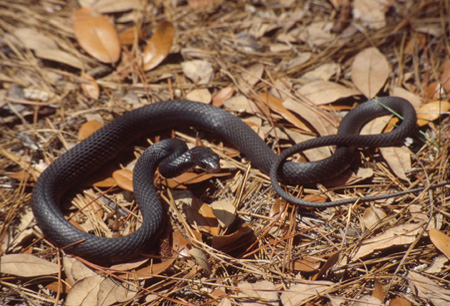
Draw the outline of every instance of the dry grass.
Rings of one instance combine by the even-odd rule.
[[[193,10],[183,1],[152,1],[138,10],[138,19],[145,31],[150,32],[165,18],[175,24],[176,38],[170,56],[155,69],[144,74],[136,68],[126,77],[120,74],[121,68],[99,63],[81,50],[74,38],[70,20],[75,1],[0,1],[0,186],[0,229],[3,254],[32,253],[59,264],[61,252],[45,240],[30,215],[30,198],[35,179],[43,168],[76,143],[78,129],[88,119],[99,115],[106,122],[129,109],[174,97],[183,98],[194,89],[207,88],[214,96],[221,88],[232,87],[239,94],[255,101],[255,93],[283,91],[299,100],[298,87],[309,82],[301,77],[325,63],[332,62],[339,64],[339,72],[333,75],[332,80],[350,86],[351,64],[355,55],[368,46],[377,47],[389,61],[392,72],[382,92],[387,93],[395,87],[402,87],[426,100],[425,93],[429,84],[440,79],[443,62],[449,58],[449,4],[447,0],[396,1],[386,14],[386,25],[376,30],[368,29],[352,18],[353,31],[345,31],[322,46],[300,41],[284,43],[285,49],[278,49],[279,37],[296,27],[301,28],[318,21],[337,21],[337,13],[329,1],[216,1],[203,9]],[[249,294],[237,289],[245,281],[255,285],[268,280],[267,292],[286,293],[297,284],[325,280],[326,292],[305,300],[301,304],[322,305],[343,297],[347,305],[382,288],[381,295],[387,300],[403,297],[415,305],[424,305],[428,299],[413,290],[408,271],[425,272],[442,253],[430,242],[426,231],[433,226],[448,234],[448,190],[441,188],[373,203],[362,203],[318,210],[293,207],[279,200],[272,190],[267,177],[240,158],[232,148],[224,148],[219,140],[210,135],[203,141],[217,150],[228,163],[230,176],[212,178],[209,182],[188,187],[196,197],[208,202],[218,199],[227,200],[237,206],[237,219],[230,228],[221,230],[220,236],[242,230],[243,238],[225,241],[233,246],[212,248],[213,234],[194,240],[193,225],[186,221],[186,208],[173,198],[180,192],[165,188],[162,179],[158,183],[164,204],[170,207],[170,228],[183,234],[200,254],[185,257],[174,254],[165,236],[158,256],[176,258],[171,267],[144,281],[133,280],[136,275],[97,268],[100,274],[138,290],[135,299],[141,304],[217,305],[224,296],[235,304],[249,302]],[[425,142],[417,135],[411,148],[413,152],[412,169],[407,174],[411,183],[397,179],[377,150],[362,151],[359,165],[373,170],[373,176],[345,189],[341,186],[326,189],[331,197],[347,197],[388,190],[394,191],[435,184],[448,180],[449,117],[443,117],[421,128],[431,140]],[[47,305],[63,303],[66,293],[47,286],[57,280],[67,280],[64,269],[59,275],[25,278],[1,273],[0,305]],[[102,90],[99,100],[90,99],[81,89],[80,70],[57,62],[38,58],[32,50],[25,48],[15,35],[17,28],[33,29],[53,39],[61,50],[68,52],[82,62],[85,71],[96,79]],[[106,227],[100,231],[114,233],[114,226],[126,231],[136,226],[137,216],[126,220],[132,225],[124,225],[122,213],[134,212],[136,208],[129,193],[114,188],[101,199]],[[358,257],[358,251],[367,240],[405,225],[421,224],[407,242]],[[205,85],[195,84],[186,77],[181,67],[182,62],[199,58],[210,62],[214,70],[214,78]],[[263,78],[253,86],[245,86],[242,73],[255,62],[264,65]],[[316,107],[317,111],[336,120],[336,112],[354,106],[354,99],[342,99],[329,107]],[[425,275],[444,289],[449,288],[448,268],[444,266]],[[73,200],[82,207],[106,191],[88,187]],[[386,216],[369,229],[364,224],[364,219],[371,209],[386,212]],[[267,122],[283,129],[296,129],[274,112]],[[271,134],[267,139],[276,151],[293,143]],[[194,144],[198,134],[185,130],[178,136]],[[137,48],[132,48],[121,56],[136,61]],[[310,198],[319,193],[320,187],[302,190]],[[441,29],[441,35],[426,33],[426,28]],[[311,53],[307,62],[295,61],[305,53]],[[119,202],[122,211],[117,212],[110,202]],[[254,118],[255,114],[243,113],[241,118]],[[264,289],[260,292],[259,302],[266,298]],[[130,300],[118,305],[138,305]],[[76,221],[84,222],[89,216],[80,216]],[[93,227],[101,227],[93,217]]]

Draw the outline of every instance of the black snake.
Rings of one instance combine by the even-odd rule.
[[[142,183],[146,195],[143,203],[138,201],[143,217],[143,223],[137,231],[130,235],[117,238],[99,237],[82,231],[73,226],[66,220],[59,207],[61,199],[67,191],[117,155],[121,151],[130,146],[135,140],[152,132],[180,127],[195,127],[213,133],[214,137],[228,141],[246,157],[257,168],[268,175],[272,168],[272,177],[278,175],[278,180],[286,184],[295,185],[313,183],[339,174],[348,168],[354,157],[355,147],[378,147],[402,144],[405,138],[413,132],[416,126],[416,112],[408,101],[394,97],[382,97],[361,104],[348,113],[342,121],[336,135],[321,137],[308,141],[307,145],[299,149],[321,145],[339,145],[332,156],[322,161],[303,163],[285,162],[277,172],[277,164],[283,162],[248,125],[227,111],[205,104],[184,100],[167,101],[148,105],[123,114],[65,153],[51,164],[39,177],[32,195],[32,208],[38,224],[48,239],[60,247],[69,247],[64,249],[71,253],[95,261],[116,262],[126,260],[131,256],[137,254],[144,245],[151,244],[162,218],[161,204],[152,185],[153,169],[145,169],[149,174],[146,178],[147,182]],[[393,111],[401,115],[403,119],[400,125],[391,132],[378,135],[359,135],[362,126],[369,121]],[[157,155],[162,158],[168,154],[170,144],[164,143],[155,147]],[[135,168],[146,167],[143,162],[137,164]],[[155,160],[154,156],[147,160]]]

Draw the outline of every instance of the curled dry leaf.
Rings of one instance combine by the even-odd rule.
[[[168,21],[162,21],[158,26],[155,31],[155,32],[146,46],[143,55],[143,70],[147,71],[152,69],[158,65],[166,58],[169,53],[173,43],[174,35],[174,26]]]
[[[84,94],[90,98],[96,100],[99,98],[100,93],[100,89],[98,84],[95,79],[91,76],[87,74],[83,73],[81,76],[82,80],[82,82],[81,86]]]
[[[446,101],[433,101],[427,103],[423,105],[417,110],[417,114],[418,120],[417,122],[420,128],[421,127],[427,125],[428,123],[437,119],[444,113],[449,111],[450,109],[450,102]]]
[[[307,257],[303,259],[299,259],[292,262],[292,269],[296,271],[306,272],[308,273],[316,271],[320,268],[321,262],[321,261],[315,258],[311,257]]]
[[[40,258],[30,254],[8,254],[0,257],[0,270],[2,273],[20,276],[23,277],[35,277],[39,276],[55,274],[59,272],[59,266],[56,264]]]
[[[228,235],[213,236],[212,241],[212,245],[214,249],[220,250],[226,253],[230,253],[230,252],[243,246],[247,246],[251,244],[256,238],[253,231],[249,225],[244,224],[236,231]]]
[[[379,223],[379,221],[385,217],[386,213],[381,209],[376,207],[371,206],[367,208],[366,208],[362,217],[362,225],[364,225],[364,227],[369,229],[373,226]]]
[[[434,281],[416,272],[410,271],[406,277],[409,283],[410,287],[417,296],[423,299],[429,300],[432,305],[450,305],[450,290],[444,288]]]
[[[436,229],[430,229],[429,231],[429,235],[432,242],[436,247],[450,259],[450,237],[442,232]]]
[[[73,11],[73,25],[76,38],[80,45],[86,52],[99,61],[106,63],[114,63],[118,61],[121,51],[119,37],[112,23],[107,18],[103,16],[97,11],[91,8],[80,8]]]
[[[389,75],[389,64],[386,58],[377,48],[372,47],[364,50],[357,54],[352,65],[351,77],[354,84],[366,97],[370,99],[376,96],[385,83]]]

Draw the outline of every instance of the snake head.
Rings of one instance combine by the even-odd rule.
[[[201,155],[196,162],[197,166],[206,171],[210,173],[215,173],[219,171],[220,171],[220,160],[219,156],[210,149],[206,147],[199,147],[197,148],[201,148],[202,153]]]

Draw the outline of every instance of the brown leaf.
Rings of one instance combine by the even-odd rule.
[[[389,304],[389,306],[412,306],[411,302],[403,298],[395,298],[397,299],[392,299]]]
[[[275,306],[279,305],[278,293],[277,292],[274,284],[266,280],[262,280],[254,283],[250,283],[246,281],[244,281],[238,284],[239,293],[238,296],[240,303],[240,305],[249,306],[263,305],[270,306]]]
[[[186,95],[186,98],[189,100],[200,102],[205,104],[209,104],[210,103],[212,99],[212,95],[211,94],[207,88],[199,88],[193,90]]]
[[[385,13],[383,5],[381,1],[367,0],[353,0],[353,18],[360,20],[363,25],[371,29],[377,30],[383,28],[386,24],[386,20]]]
[[[361,94],[358,90],[353,88],[349,88],[331,81],[326,81],[318,80],[305,85],[300,88],[299,93],[303,96],[309,101],[317,105],[321,105],[330,103],[340,99]]]
[[[112,13],[123,12],[131,10],[139,9],[140,5],[139,0],[128,0],[124,1],[124,0],[120,1],[114,0],[98,0],[93,3],[93,8],[102,13]]]
[[[437,283],[430,279],[416,272],[410,271],[406,278],[408,279],[410,287],[416,295],[423,299],[430,300],[432,305],[450,305],[450,290],[446,289],[442,287]]]
[[[424,92],[424,96],[426,99],[427,100],[436,100],[440,99],[444,94],[445,96],[444,88],[443,88],[441,83],[437,82],[432,82],[425,88]]]
[[[234,89],[230,87],[227,87],[223,88],[213,96],[212,101],[212,105],[217,107],[221,107],[223,105],[224,101],[232,97],[233,93],[234,93]]]
[[[212,245],[214,249],[220,250],[226,253],[232,252],[234,250],[242,246],[243,245],[247,245],[251,243],[254,239],[254,233],[250,226],[244,223],[238,230],[228,235],[214,236],[212,239]]]
[[[196,9],[201,8],[213,2],[213,0],[187,0],[189,7],[193,8],[191,9]]]
[[[291,306],[304,305],[305,302],[324,293],[331,288],[334,284],[328,281],[315,281],[313,282],[305,283],[301,283],[291,286],[287,291],[282,293],[280,298],[283,306]]]
[[[443,67],[443,69],[440,80],[444,89],[446,93],[449,93],[450,91],[450,59],[448,59],[444,62]]]
[[[371,47],[364,50],[357,54],[352,65],[351,77],[354,84],[366,97],[370,99],[376,96],[387,80],[390,71],[388,62],[384,55],[376,48]]]
[[[123,45],[131,45],[135,42],[137,34],[137,40],[138,41],[144,36],[144,32],[141,28],[137,30],[136,25],[129,27],[122,31],[119,35],[119,40],[122,46]]]
[[[319,279],[330,269],[336,264],[339,258],[341,252],[337,251],[333,253],[331,253],[331,255],[325,263],[321,268],[318,273],[314,275],[312,279],[315,280]]]
[[[34,28],[18,28],[14,30],[14,35],[18,37],[23,44],[28,48],[33,50],[44,49],[58,49],[58,46],[54,40]]]
[[[305,272],[312,272],[316,271],[320,268],[321,262],[321,261],[315,258],[311,257],[307,257],[303,259],[299,259],[292,262],[292,269],[296,271]]]
[[[114,63],[118,61],[121,53],[120,43],[118,35],[112,23],[108,19],[92,8],[80,8],[73,11],[73,25],[76,38],[80,45],[86,52],[99,61],[106,63]]]
[[[380,147],[380,151],[383,157],[389,165],[392,170],[399,178],[403,180],[408,181],[408,176],[407,178],[406,173],[410,171],[412,167],[411,160],[411,152],[407,147],[403,146],[401,147]]]
[[[450,102],[446,101],[433,101],[427,103],[423,105],[417,110],[417,114],[418,120],[417,122],[420,128],[421,127],[427,125],[428,123],[437,119],[444,113],[449,111],[450,109]]]
[[[158,65],[166,58],[169,53],[173,43],[174,35],[174,26],[168,21],[162,21],[156,28],[155,32],[146,46],[143,55],[143,70],[147,71],[152,69]]]
[[[379,223],[379,221],[385,217],[386,213],[381,209],[376,207],[370,206],[366,208],[362,217],[362,224],[363,224],[365,228],[369,229],[373,226]]]
[[[442,232],[436,229],[430,229],[429,232],[430,239],[435,246],[450,259],[450,237]]]
[[[60,63],[73,67],[80,69],[83,69],[83,63],[77,58],[73,55],[64,51],[57,49],[47,49],[41,48],[43,49],[39,49],[35,50],[35,55],[40,58],[45,59],[50,61],[54,61]]]
[[[227,172],[221,173],[210,173],[204,172],[200,173],[190,172],[186,172],[174,178],[170,178],[161,182],[163,185],[167,185],[170,188],[186,189],[185,185],[189,185],[196,184],[206,181],[214,177],[221,177],[231,175]]]
[[[60,267],[56,264],[40,258],[30,254],[8,254],[0,257],[0,270],[2,273],[14,275],[24,277],[32,277],[55,274],[59,272]]]
[[[231,225],[235,218],[236,212],[236,208],[232,203],[232,202],[225,200],[219,200],[212,202],[210,205],[213,210],[214,214],[217,218],[221,227],[226,229],[227,228]]]
[[[396,226],[390,228],[385,231],[377,236],[367,239],[363,240],[358,250],[354,256],[353,255],[352,261],[358,260],[360,258],[370,254],[375,251],[388,248],[393,246],[402,245],[408,245],[416,240],[416,235],[422,230],[423,223],[418,224],[403,224]]]
[[[374,297],[378,299],[379,301],[383,302],[384,300],[385,292],[384,294],[384,289],[381,283],[378,279],[375,279],[375,287],[372,293],[372,297]]]
[[[81,86],[85,95],[92,99],[97,100],[99,97],[100,93],[100,89],[98,84],[94,78],[87,74],[83,73],[81,74],[82,82]]]
[[[81,141],[87,138],[91,135],[98,130],[103,127],[103,124],[96,120],[92,120],[88,121],[82,125],[78,132],[78,140]]]
[[[271,109],[279,114],[288,121],[298,128],[302,129],[303,130],[309,130],[309,128],[291,112],[285,108],[282,104],[282,100],[276,97],[269,94],[264,93],[260,93],[259,96],[263,101],[267,103],[267,104]]]
[[[123,189],[132,192],[134,191],[133,186],[133,173],[131,170],[127,169],[120,169],[113,172],[112,176],[118,186]]]

